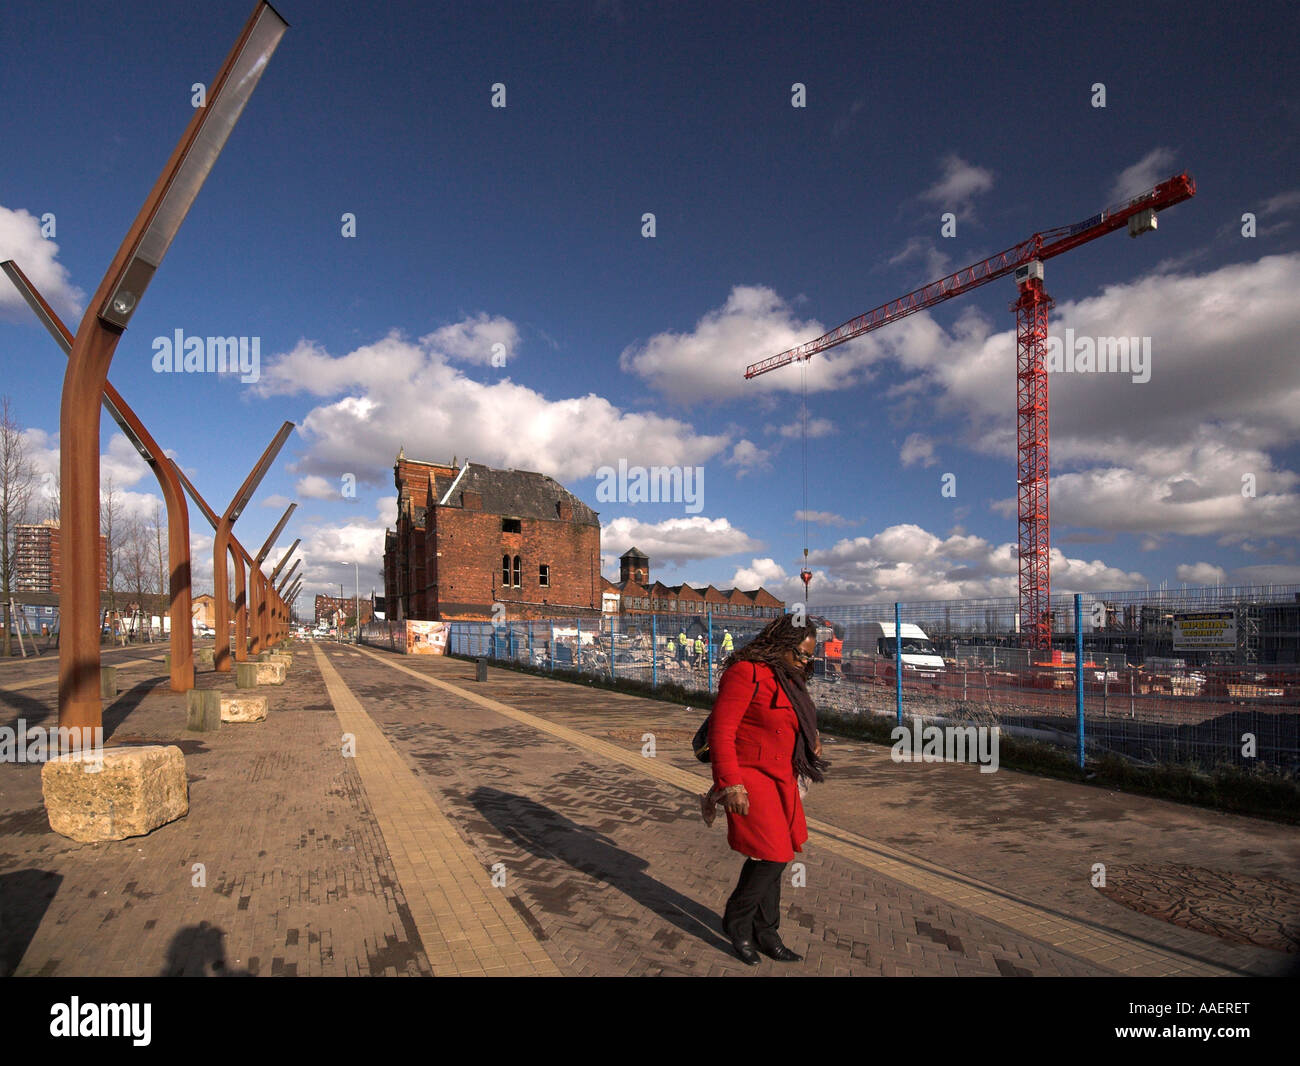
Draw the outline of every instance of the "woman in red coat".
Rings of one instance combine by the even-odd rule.
[[[785,614],[769,623],[753,641],[727,658],[710,721],[709,742],[715,785],[705,804],[715,797],[728,815],[728,845],[747,857],[736,888],[727,903],[722,926],[743,962],[757,965],[760,951],[779,961],[798,961],[801,957],[783,945],[778,933],[781,878],[785,867],[808,838],[798,778],[821,782],[828,764],[823,762],[814,706],[805,685],[817,649],[815,628],[794,623],[795,616]]]

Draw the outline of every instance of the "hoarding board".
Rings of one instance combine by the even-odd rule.
[[[1231,610],[1216,610],[1212,611],[1178,612],[1173,614],[1173,647],[1174,651],[1191,650],[1235,650],[1237,646],[1237,637],[1235,613]]]

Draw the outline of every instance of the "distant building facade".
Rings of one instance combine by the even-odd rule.
[[[719,590],[711,584],[704,587],[694,587],[684,584],[669,586],[650,580],[650,559],[633,546],[620,557],[620,582],[603,581],[608,612],[629,615],[664,613],[702,615],[709,613],[721,619],[769,619],[784,613],[785,604],[761,587],[754,590],[729,589]]]
[[[58,521],[48,520],[38,524],[24,524],[16,527],[15,550],[16,571],[14,588],[16,595],[24,592],[43,593],[61,593],[62,565],[60,527]],[[108,591],[107,540],[100,534],[98,558],[100,592]]]
[[[500,470],[471,462],[443,464],[408,459],[402,450],[394,463],[394,479],[398,494],[396,529],[386,530],[384,557],[385,603],[389,620],[493,619],[495,604],[502,604],[506,620],[600,613],[604,580],[600,572],[600,527],[597,513],[549,476],[534,471]]]
[[[351,619],[359,611],[361,624],[366,624],[373,620],[373,608],[369,597],[361,597],[358,604],[356,597],[335,597],[319,594],[315,597],[314,608],[314,620],[317,625],[324,623],[328,625],[335,624],[338,611],[342,610],[346,618]]]

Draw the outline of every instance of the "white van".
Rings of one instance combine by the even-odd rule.
[[[846,624],[843,642],[843,662],[846,675],[886,675],[892,677],[896,653],[894,623],[890,622],[855,622]],[[945,670],[944,662],[922,629],[914,624],[904,622],[901,626],[902,645],[901,656],[905,680],[936,682],[940,680]]]

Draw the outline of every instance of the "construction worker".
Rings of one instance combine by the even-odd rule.
[[[734,652],[734,643],[732,635],[728,629],[725,629],[721,645],[721,657],[724,659]]]
[[[667,638],[666,647],[666,661],[670,661],[676,657],[676,644],[674,639],[671,635]]]
[[[706,647],[705,642],[702,636],[697,636],[694,643],[695,655],[694,663],[698,666],[704,661],[706,653]]]
[[[843,642],[841,638],[833,632],[831,638],[825,642],[824,651],[826,674],[828,678],[840,676],[842,666],[842,654]]]
[[[689,652],[690,648],[690,641],[682,628],[678,634],[679,662],[684,663]]]

